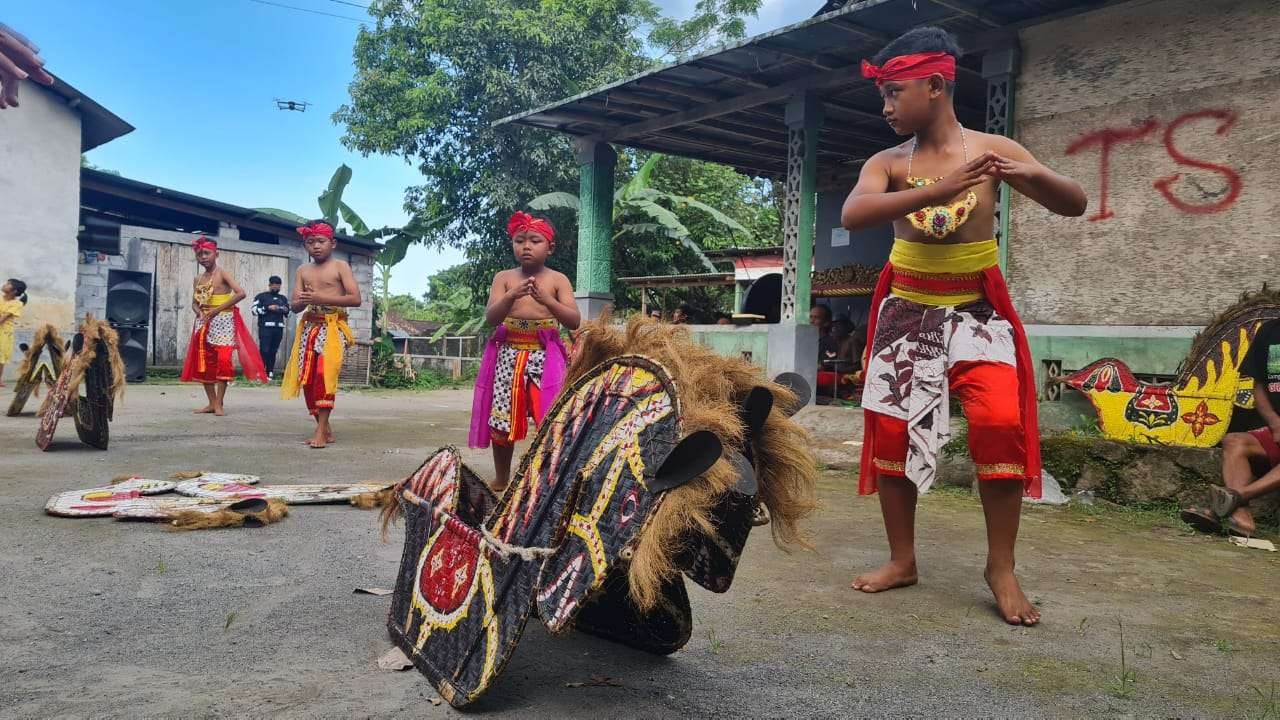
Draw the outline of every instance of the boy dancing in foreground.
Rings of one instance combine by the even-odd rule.
[[[1085,213],[1086,195],[1077,183],[1043,166],[1013,139],[964,129],[955,117],[953,95],[959,49],[952,36],[937,28],[918,28],[891,42],[872,63],[863,61],[863,76],[875,81],[884,100],[883,114],[892,130],[912,139],[869,158],[842,211],[842,225],[850,231],[893,223],[896,240],[874,294],[869,319],[864,396],[865,428],[859,492],[870,495],[878,490],[890,548],[889,562],[854,579],[852,587],[868,594],[911,585],[918,581],[914,544],[916,498],[934,483],[940,448],[947,442],[949,394],[958,395],[968,422],[970,451],[977,468],[988,538],[986,577],[1003,619],[1014,625],[1035,625],[1041,612],[1026,598],[1014,574],[1014,553],[1023,493],[1039,498],[1041,472],[1033,370],[1026,338],[999,270],[997,241],[992,237],[1000,181],[1051,211],[1069,217]]]

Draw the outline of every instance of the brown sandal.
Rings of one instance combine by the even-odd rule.
[[[1220,518],[1227,518],[1238,508],[1247,506],[1248,502],[1236,490],[1220,486],[1209,486],[1209,499],[1210,509]]]
[[[1197,531],[1209,534],[1221,535],[1223,531],[1222,519],[1211,510],[1194,507],[1190,507],[1183,510],[1180,515],[1181,519]]]

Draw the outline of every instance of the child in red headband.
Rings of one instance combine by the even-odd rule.
[[[1003,618],[1013,625],[1035,625],[1041,614],[1022,592],[1014,573],[1014,551],[1023,494],[1040,497],[1041,467],[1033,369],[1026,337],[1000,273],[998,246],[993,234],[1000,181],[1056,214],[1078,217],[1085,212],[1086,196],[1076,181],[1049,170],[1013,139],[966,129],[958,121],[952,103],[960,51],[951,35],[937,28],[920,28],[901,36],[863,67],[863,76],[874,81],[884,100],[883,115],[894,132],[911,140],[872,156],[863,166],[859,180],[844,205],[841,224],[850,231],[893,224],[896,240],[872,299],[867,342],[863,404],[865,416],[860,485],[863,495],[878,491],[891,551],[887,565],[855,578],[851,587],[869,594],[917,583],[913,521],[918,494],[928,490],[936,478],[939,450],[949,437],[949,397],[954,393],[963,407],[988,527],[988,555],[985,575]]]
[[[347,321],[347,307],[360,307],[363,299],[348,262],[331,257],[336,245],[333,228],[320,220],[296,229],[312,262],[299,268],[293,287],[290,310],[301,315],[282,384],[282,397],[289,400],[302,392],[309,412],[316,420],[315,433],[305,442],[313,449],[322,449],[334,440],[330,419],[336,397],[337,385],[346,347],[355,340]]]
[[[231,275],[217,264],[219,252],[216,242],[201,235],[191,243],[196,260],[204,271],[193,282],[193,307],[196,317],[181,378],[184,382],[200,382],[203,386],[209,403],[194,413],[224,416],[224,404],[228,383],[235,379],[235,367],[232,360],[233,351],[237,354],[246,379],[263,383],[268,381],[259,351],[236,306],[246,295]]]
[[[519,267],[499,272],[494,279],[486,311],[486,322],[496,328],[486,348],[475,388],[469,446],[482,449],[492,444],[496,471],[495,490],[502,491],[509,482],[514,443],[526,437],[530,415],[538,424],[560,391],[567,364],[567,354],[561,341],[559,325],[576,331],[581,320],[569,278],[545,265],[555,246],[555,231],[549,221],[517,211],[508,222],[508,232]]]

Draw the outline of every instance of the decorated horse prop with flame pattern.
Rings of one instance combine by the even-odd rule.
[[[796,523],[813,510],[816,467],[804,430],[789,417],[800,406],[791,388],[766,380],[758,369],[741,360],[723,358],[692,342],[685,330],[638,318],[622,331],[598,321],[587,325],[579,339],[562,393],[542,424],[506,493],[496,499],[451,448],[439,451],[397,487],[383,518],[405,515],[405,545],[388,620],[390,636],[452,706],[468,706],[495,684],[530,618],[534,614],[554,633],[579,630],[653,653],[668,654],[684,646],[692,632],[691,610],[683,576],[717,593],[728,590],[752,526],[770,523],[778,543],[804,543]]]
[[[1084,394],[1095,408],[1103,436],[1116,441],[1205,448],[1217,445],[1226,433],[1234,408],[1253,409],[1253,379],[1241,374],[1239,368],[1258,330],[1266,321],[1280,318],[1280,293],[1264,288],[1260,291],[1247,294],[1195,337],[1189,354],[1172,383],[1150,383],[1139,381],[1122,360],[1105,357],[1060,381]]]

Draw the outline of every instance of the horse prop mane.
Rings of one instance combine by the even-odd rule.
[[[384,520],[405,515],[405,546],[388,621],[390,636],[451,705],[462,708],[478,699],[498,678],[533,611],[554,634],[574,628],[653,653],[666,654],[683,647],[692,635],[692,616],[682,575],[716,592],[728,591],[748,535],[754,525],[771,522],[775,541],[783,547],[807,545],[798,523],[815,509],[816,466],[804,431],[787,414],[807,401],[744,361],[723,358],[694,343],[685,330],[638,318],[621,331],[600,320],[583,327],[564,389],[542,424],[505,495],[496,499],[450,447],[438,452],[394,489],[397,503],[384,509]]]

